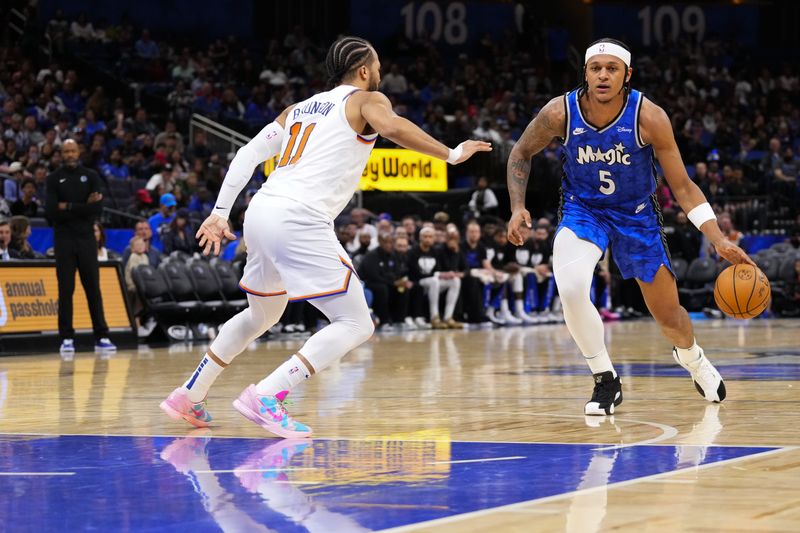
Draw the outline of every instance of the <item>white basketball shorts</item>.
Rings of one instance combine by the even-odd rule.
[[[336,238],[333,223],[328,217],[292,199],[268,195],[259,192],[253,196],[245,215],[243,236],[247,250],[247,259],[240,285],[241,289],[250,294],[267,297],[288,294],[290,301],[308,300],[345,293],[355,273],[347,254]]]

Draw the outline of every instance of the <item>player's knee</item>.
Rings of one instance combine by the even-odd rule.
[[[583,283],[576,282],[572,282],[562,283],[558,285],[559,297],[564,305],[576,305],[590,300],[589,294],[590,286]]]
[[[354,340],[358,340],[358,345],[368,340],[373,334],[375,330],[375,326],[369,313],[366,313],[355,320],[352,327]]]

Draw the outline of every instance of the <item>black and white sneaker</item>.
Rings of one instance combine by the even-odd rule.
[[[707,401],[719,403],[725,399],[726,395],[726,390],[723,379],[717,370],[713,365],[705,356],[702,348],[699,348],[700,356],[697,360],[690,363],[683,363],[679,357],[676,349],[673,347],[673,356],[677,363],[690,373],[696,389]]]
[[[621,381],[619,376],[614,377],[612,371],[608,371],[600,373],[593,374],[595,385],[591,400],[585,404],[585,415],[597,415],[602,416],[609,415],[613,415],[615,407],[621,404],[623,400],[622,393]]]

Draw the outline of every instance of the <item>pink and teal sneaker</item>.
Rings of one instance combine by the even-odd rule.
[[[183,388],[179,386],[160,404],[160,408],[171,418],[175,420],[183,419],[195,427],[209,427],[212,418],[206,409],[206,404],[205,400],[198,403],[192,402]]]
[[[241,414],[253,422],[261,426],[268,431],[284,438],[306,438],[312,436],[312,430],[307,426],[292,419],[286,410],[284,404],[288,391],[282,391],[274,396],[262,396],[257,393],[255,386],[251,384],[240,395],[238,399],[234,400],[233,405]]]

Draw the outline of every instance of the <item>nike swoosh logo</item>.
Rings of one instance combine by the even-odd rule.
[[[226,207],[222,207],[217,205],[216,207],[215,205],[215,209],[227,209]]]
[[[66,178],[61,178],[63,179],[59,179],[59,183],[62,183],[66,181]]]
[[[639,213],[640,212],[645,208],[645,204],[643,203],[636,207],[635,213]]]

